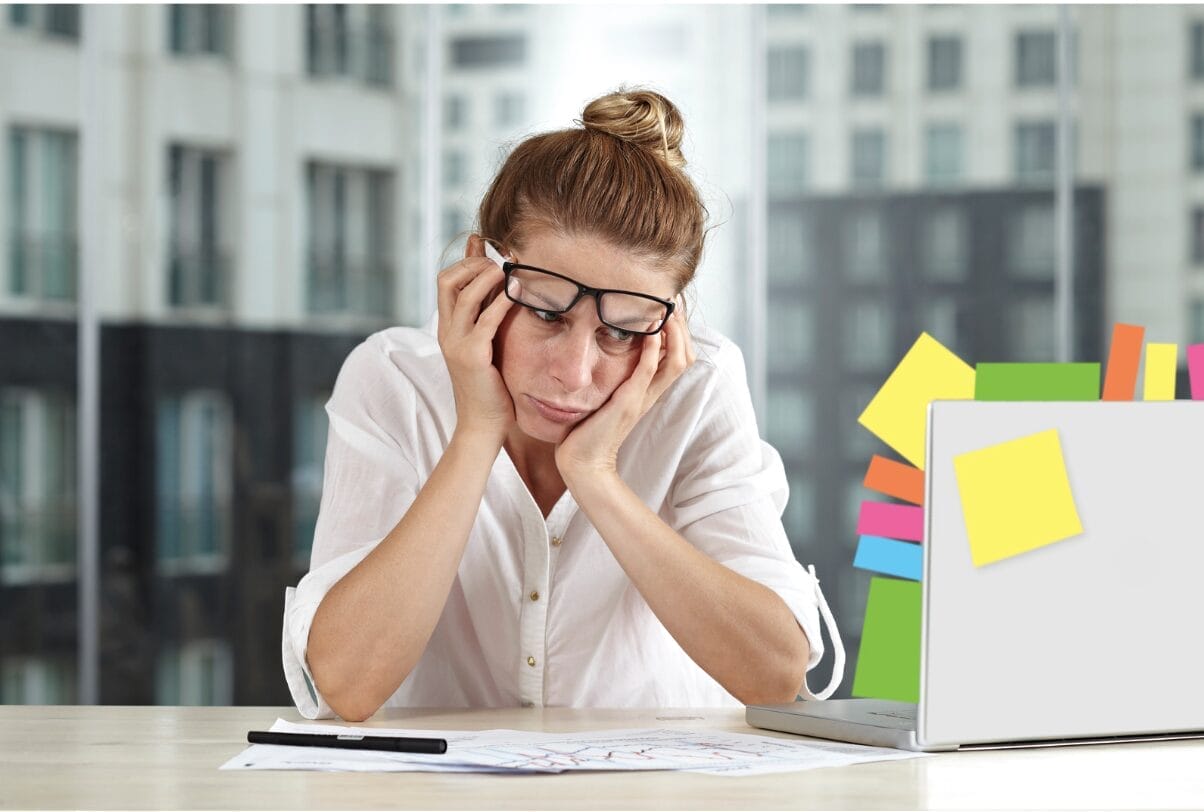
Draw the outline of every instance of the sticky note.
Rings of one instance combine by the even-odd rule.
[[[974,369],[926,333],[922,333],[878,391],[858,419],[859,423],[918,468],[923,469],[925,464],[925,442],[928,404],[934,399],[967,400],[974,398]]]
[[[860,509],[857,530],[858,535],[873,535],[920,542],[923,537],[923,507],[915,506],[863,501]]]
[[[1143,396],[1145,401],[1166,401],[1175,399],[1175,386],[1177,351],[1177,344],[1167,344],[1149,343],[1146,348],[1144,392]]]
[[[1204,344],[1194,344],[1187,347],[1187,357],[1191,395],[1192,400],[1204,400]]]
[[[975,400],[984,401],[1083,401],[1098,400],[1100,395],[1100,365],[1096,363],[979,363],[976,372]]]
[[[909,502],[922,505],[924,500],[924,472],[918,468],[877,455],[873,455],[863,481],[865,488]]]
[[[921,606],[921,586],[919,582],[877,577],[871,579],[855,674],[851,694],[856,697],[885,699],[916,703],[919,697]]]
[[[1142,326],[1117,323],[1113,328],[1111,344],[1107,364],[1101,400],[1110,401],[1129,401],[1134,400],[1145,330]]]
[[[1057,430],[1052,429],[955,456],[953,461],[974,566],[983,566],[1078,535],[1083,530],[1073,497]]]
[[[859,540],[853,564],[854,567],[917,581],[921,579],[923,550],[921,545],[906,541],[901,541],[870,535],[862,535]]]

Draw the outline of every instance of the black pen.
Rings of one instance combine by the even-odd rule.
[[[248,743],[296,746],[309,746],[364,750],[372,750],[424,754],[444,754],[447,750],[446,739],[363,735],[357,734],[322,734],[263,731],[249,731],[247,737]]]

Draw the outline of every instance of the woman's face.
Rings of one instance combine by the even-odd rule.
[[[614,330],[599,321],[596,298],[585,295],[568,312],[558,316],[514,304],[500,326],[495,341],[495,362],[514,402],[517,427],[531,439],[558,444],[576,424],[603,405],[618,386],[630,376],[639,359],[643,337]],[[513,250],[510,260],[560,274],[592,288],[624,290],[648,294],[671,302],[677,293],[672,275],[607,242],[591,237],[567,237],[548,230],[531,235],[521,249]]]

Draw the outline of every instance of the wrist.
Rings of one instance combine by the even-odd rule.
[[[483,454],[493,458],[499,453],[504,443],[507,431],[503,428],[487,425],[463,423],[458,423],[449,442],[449,448],[453,446],[475,454]]]
[[[586,466],[567,466],[560,468],[560,474],[567,488],[577,497],[593,492],[603,492],[623,484],[614,465],[602,465]]]

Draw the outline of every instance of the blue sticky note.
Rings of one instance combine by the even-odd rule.
[[[921,580],[922,564],[922,548],[920,544],[870,535],[860,535],[853,567],[917,581]]]

